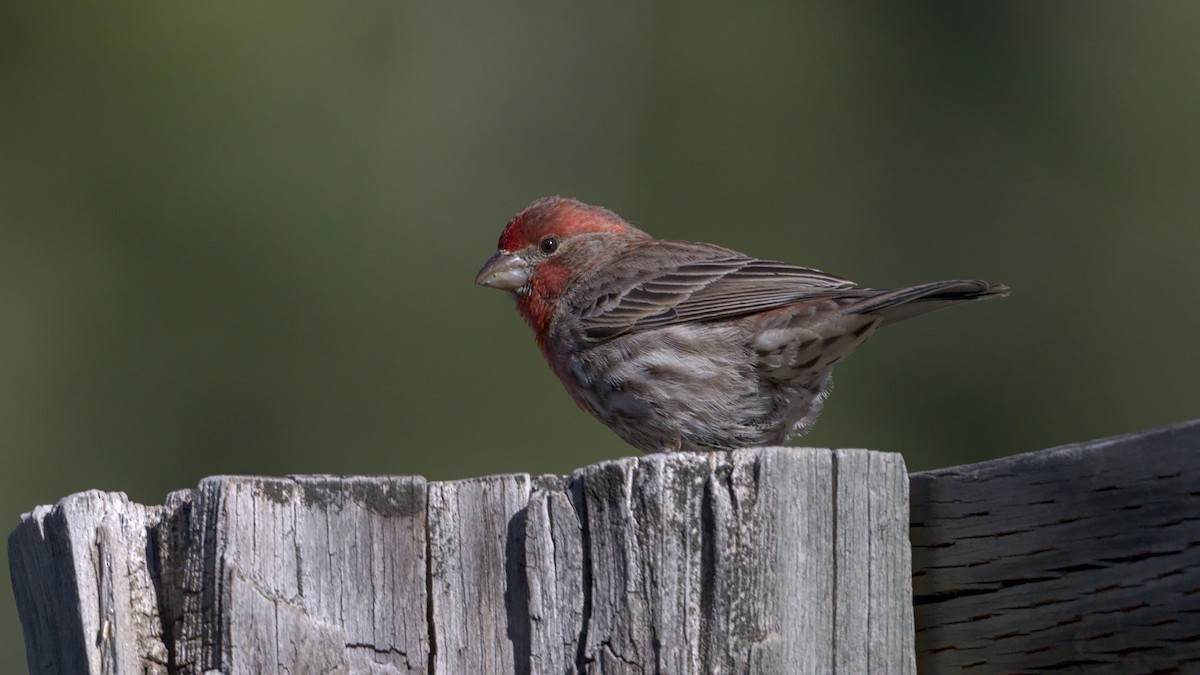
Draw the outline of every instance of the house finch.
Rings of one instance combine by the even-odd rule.
[[[954,304],[1006,294],[1008,287],[977,280],[950,280],[888,290],[862,288],[848,280],[813,269],[756,258],[712,244],[657,240],[606,209],[566,198],[548,197],[534,202],[510,220],[499,238],[498,249],[479,272],[475,283],[513,293],[519,313],[532,328],[542,353],[575,402],[635,447],[647,452],[717,450],[782,443],[812,427],[830,390],[832,366],[859,346],[879,327]]]

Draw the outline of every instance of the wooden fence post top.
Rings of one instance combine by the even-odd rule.
[[[899,455],[853,450],[766,448],[725,453],[656,455],[602,462],[563,476],[504,475],[431,483],[419,477],[218,476],[169,495],[162,506],[133,505],[122,493],[83,492],[26,513],[9,539],[10,565],[32,673],[405,673],[673,673],[984,672],[1186,672],[1200,667],[1200,420],[1135,434],[907,476]]]
[[[766,448],[725,453],[656,455],[602,462],[565,477],[518,474],[430,483],[419,477],[212,477],[151,507],[133,504],[121,493],[84,492],[26,514],[9,539],[11,568],[32,672],[263,673],[542,672],[914,672],[907,478],[900,456],[857,450]]]

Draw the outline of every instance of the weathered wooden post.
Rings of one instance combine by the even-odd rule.
[[[400,673],[659,673],[1088,672],[1200,672],[1200,420],[1141,433],[906,477],[900,456],[865,451],[770,448],[704,455],[676,454],[610,461],[581,469],[570,477],[510,475],[431,484],[418,477],[214,477],[151,508],[131,503],[122,493],[85,492],[27,513],[9,539],[13,583],[25,633],[30,671],[37,673]]]
[[[853,450],[766,448],[725,453],[659,455],[605,462],[579,470],[570,477],[509,475],[431,484],[418,477],[214,477],[151,508],[131,503],[122,493],[85,492],[25,515],[9,541],[12,575],[25,631],[30,671],[37,673],[352,673],[628,673],[818,673],[915,672],[907,475],[899,455]]]

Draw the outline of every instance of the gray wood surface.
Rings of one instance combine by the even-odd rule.
[[[656,456],[598,464],[578,473],[587,532],[585,545],[591,565],[590,615],[582,645],[582,660],[592,672],[765,672],[832,672],[835,662],[853,669],[874,658],[880,672],[911,672],[908,554],[905,538],[906,514],[895,507],[906,502],[905,472],[900,458],[861,451],[795,451],[767,449],[726,454]],[[842,551],[834,542],[864,542],[873,536],[880,551],[891,546],[890,560],[869,556],[865,546],[854,552]],[[893,621],[898,632],[879,626]]]
[[[433,672],[443,673],[488,673],[529,672],[529,645],[525,582],[522,574],[525,509],[531,488],[529,475],[519,474],[431,484],[427,520],[429,529],[432,636],[436,646]]]
[[[53,507],[41,506],[25,516],[9,538],[10,573],[26,639],[28,668],[33,673],[166,673],[169,656],[163,640],[154,571],[146,551],[152,547],[149,532],[161,515],[161,507],[147,508],[130,502],[123,494],[90,491],[66,497]]]
[[[987,673],[1060,671],[1138,673],[1200,672],[1200,420],[1142,433],[1026,454],[980,464],[913,474],[911,523],[918,662],[922,673],[974,672]]]
[[[9,541],[12,573],[33,673],[376,673],[433,672],[446,673],[797,673],[914,671],[906,474],[900,456],[852,450],[760,449],[730,453],[660,455],[606,462],[582,469],[569,477],[512,475],[428,484],[420,477],[213,477],[194,490],[173,493],[160,508],[132,504],[122,494],[86,492],[25,515]]]
[[[155,531],[157,536],[162,612],[171,630],[165,644],[173,667],[183,672],[310,673],[345,672],[397,673],[425,672],[428,668],[426,486],[420,477],[350,478],[309,476],[289,478],[219,477],[205,479],[195,492],[173,494]]]

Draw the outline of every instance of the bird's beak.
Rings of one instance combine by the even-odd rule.
[[[529,280],[530,270],[528,263],[518,254],[498,250],[484,265],[476,277],[475,283],[479,285],[506,291],[515,291],[526,284]]]

